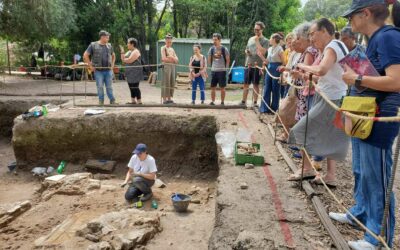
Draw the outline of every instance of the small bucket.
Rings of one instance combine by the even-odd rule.
[[[171,196],[171,200],[174,207],[177,212],[186,212],[188,207],[191,200],[191,197],[187,195],[178,193],[176,193]]]

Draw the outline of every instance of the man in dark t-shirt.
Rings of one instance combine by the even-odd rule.
[[[108,43],[110,35],[107,31],[99,31],[100,41],[92,42],[87,49],[84,54],[84,60],[89,66],[90,71],[93,72],[95,77],[100,105],[104,105],[104,83],[106,87],[106,92],[111,104],[115,104],[115,98],[113,94],[112,83],[113,72],[112,69],[114,68],[115,60],[115,54],[112,47],[110,43]]]

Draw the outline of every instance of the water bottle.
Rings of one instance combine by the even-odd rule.
[[[48,110],[46,105],[42,105],[42,110],[43,116],[46,116],[48,114]]]
[[[61,162],[57,169],[58,174],[62,174],[62,172],[63,172],[66,165],[66,162],[65,161],[61,161]]]
[[[157,201],[156,200],[152,200],[151,206],[153,209],[157,209],[158,207]]]
[[[42,111],[38,110],[36,110],[33,112],[33,116],[37,118],[38,117],[42,116]]]
[[[140,198],[138,202],[135,203],[135,207],[137,208],[141,208],[143,205],[141,198]]]

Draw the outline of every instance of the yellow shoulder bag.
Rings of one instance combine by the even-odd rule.
[[[341,106],[341,110],[346,111],[358,115],[369,117],[375,117],[377,109],[376,97],[374,97],[345,96]],[[374,120],[366,120],[345,116],[345,120],[344,129],[346,134],[352,137],[356,137],[362,139],[366,139],[370,134],[372,130]]]

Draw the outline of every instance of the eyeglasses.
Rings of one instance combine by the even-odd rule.
[[[364,9],[360,9],[362,10],[359,10],[355,12],[354,12],[349,16],[347,18],[349,22],[351,22],[353,17],[356,15],[361,13],[364,12]]]
[[[308,33],[308,38],[312,38],[316,33],[317,32],[320,30],[314,30],[316,31],[312,31]]]

